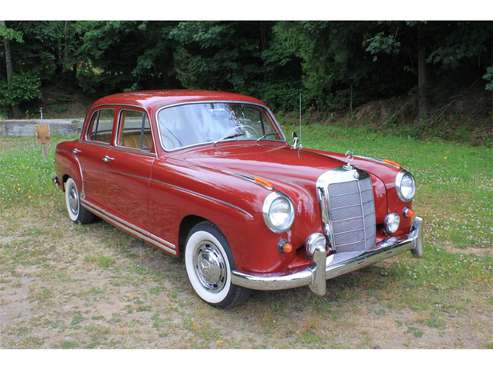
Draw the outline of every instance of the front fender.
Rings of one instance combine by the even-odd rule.
[[[320,219],[314,206],[312,196],[305,191],[284,188],[281,190],[291,197],[298,213],[292,228],[287,232],[277,234],[268,229],[263,220],[262,207],[265,198],[271,191],[255,183],[236,176],[212,169],[206,169],[176,160],[158,161],[154,167],[151,184],[151,218],[153,223],[157,223],[156,235],[160,236],[179,246],[179,229],[181,221],[186,217],[191,215],[201,217],[213,223],[222,231],[231,247],[237,270],[266,273],[286,270],[299,258],[298,253],[284,254],[279,251],[278,245],[281,240],[289,241],[296,247],[302,247],[308,228],[312,233],[315,226],[310,228],[307,216],[318,220],[317,225],[320,229]]]

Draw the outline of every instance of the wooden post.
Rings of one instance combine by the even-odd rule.
[[[49,158],[48,157],[48,153],[51,139],[49,124],[39,124],[37,125],[36,126],[36,136],[37,142],[41,145],[42,149],[42,153],[45,159]]]

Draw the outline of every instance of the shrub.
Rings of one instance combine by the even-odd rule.
[[[6,108],[19,105],[19,104],[31,102],[40,98],[41,81],[38,75],[28,72],[26,73],[18,73],[13,75],[9,84],[7,81],[0,81],[0,107]]]

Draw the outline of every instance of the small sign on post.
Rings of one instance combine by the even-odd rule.
[[[43,155],[46,160],[48,156],[48,152],[51,139],[50,132],[49,124],[39,124],[37,125],[36,126],[36,137],[37,141],[41,146]]]

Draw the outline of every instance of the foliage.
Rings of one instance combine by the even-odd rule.
[[[493,29],[491,22],[469,22],[461,21],[439,22],[343,22],[229,21],[225,22],[195,21],[178,22],[128,21],[13,21],[0,28],[0,36],[15,41],[11,45],[15,73],[31,72],[38,75],[44,87],[56,83],[73,90],[78,89],[93,98],[118,91],[144,89],[196,88],[230,90],[254,95],[265,100],[277,110],[296,110],[299,93],[303,94],[303,109],[324,112],[344,111],[370,101],[416,93],[418,47],[424,48],[429,88],[435,104],[446,103],[446,99],[474,83],[479,83],[480,88],[491,89],[491,73],[485,69],[492,65]],[[0,50],[0,80],[5,80],[4,57]]]
[[[395,35],[387,35],[383,32],[378,32],[377,34],[371,37],[367,41],[367,46],[365,50],[370,53],[373,57],[373,61],[378,61],[378,54],[382,53],[390,55],[399,53],[400,46],[400,42],[397,40]]]
[[[485,89],[489,91],[493,91],[493,66],[489,66],[491,67],[488,67],[484,76],[483,75],[483,79],[487,81],[487,83],[485,87]]]
[[[11,28],[1,25],[0,26],[0,39],[4,39],[11,40],[21,43],[23,42],[23,36],[22,32],[17,31]]]
[[[22,103],[32,101],[40,97],[40,91],[41,83],[39,77],[33,73],[25,72],[27,73],[22,73],[14,74],[9,84],[7,81],[0,81],[0,107],[8,107]]]

